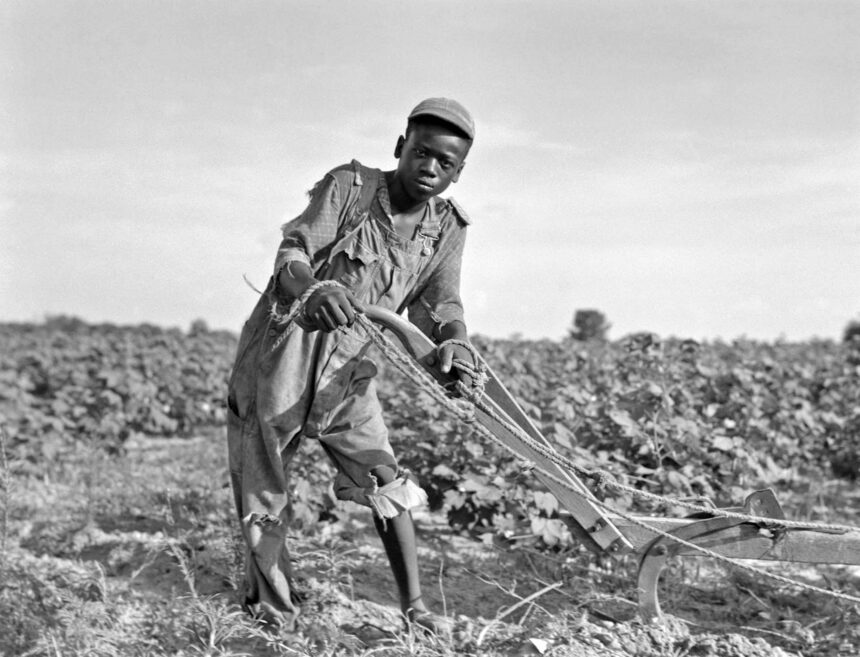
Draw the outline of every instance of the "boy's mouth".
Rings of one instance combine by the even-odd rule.
[[[436,188],[434,184],[426,180],[422,179],[415,180],[417,186],[427,191],[432,191]]]

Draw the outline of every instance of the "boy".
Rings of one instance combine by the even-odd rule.
[[[383,172],[354,163],[331,170],[310,192],[310,204],[300,216],[285,225],[272,279],[244,327],[229,385],[228,444],[232,488],[247,547],[244,591],[246,608],[265,621],[292,629],[298,612],[286,541],[289,507],[287,469],[302,436],[318,440],[337,468],[335,496],[371,507],[396,583],[404,620],[434,631],[446,630],[444,619],[430,612],[422,600],[413,525],[409,509],[427,498],[416,484],[398,470],[374,388],[375,365],[365,354],[368,344],[349,327],[365,304],[375,304],[399,312],[407,309],[409,319],[438,344],[437,355],[442,371],[449,372],[456,357],[472,363],[470,352],[459,342],[468,339],[459,292],[460,265],[468,218],[455,202],[438,198],[460,176],[475,134],[474,120],[464,107],[451,99],[431,98],[420,102],[409,115],[405,135],[398,137],[394,153],[399,163],[394,171]],[[278,321],[284,311],[300,296],[305,300],[302,312],[293,322]]]

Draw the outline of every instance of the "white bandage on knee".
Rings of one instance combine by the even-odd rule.
[[[393,518],[410,509],[426,504],[428,500],[426,492],[404,474],[393,481],[381,487],[374,487],[373,492],[365,492],[367,501],[378,517],[383,518]]]

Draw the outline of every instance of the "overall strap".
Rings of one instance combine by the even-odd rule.
[[[418,228],[418,236],[426,240],[437,241],[440,236],[442,219],[446,211],[445,201],[437,198],[432,201],[429,209]]]
[[[449,214],[453,214],[464,227],[470,223],[469,218],[458,204],[452,198],[446,199],[437,197],[430,206],[430,212],[426,215],[418,229],[419,238],[424,241],[423,255],[429,255],[440,237],[443,222]]]
[[[360,225],[368,215],[372,204],[376,196],[381,172],[377,169],[362,166],[356,159],[351,162],[355,172],[354,185],[361,187],[358,198],[349,212],[345,221],[339,232],[339,237],[348,234]]]
[[[345,218],[338,228],[337,235],[335,240],[324,263],[318,273],[322,271],[329,265],[336,254],[340,252],[343,246],[369,215],[371,206],[375,198],[382,172],[378,170],[365,167],[356,160],[352,160],[352,164],[355,174],[353,185],[360,187],[357,198],[346,212]]]

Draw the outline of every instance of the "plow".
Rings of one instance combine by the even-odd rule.
[[[668,499],[624,485],[606,472],[585,469],[559,453],[518,404],[489,366],[475,353],[480,363],[481,384],[466,390],[455,373],[443,374],[436,363],[436,344],[405,319],[389,310],[370,306],[357,322],[384,354],[399,370],[488,440],[492,440],[527,463],[541,483],[559,500],[560,516],[574,537],[592,552],[614,558],[631,555],[638,560],[637,586],[639,614],[644,622],[658,622],[663,618],[657,590],[661,574],[671,558],[711,557],[765,577],[838,598],[853,604],[860,603],[860,598],[799,582],[749,564],[750,559],[815,564],[860,565],[860,529],[844,525],[788,520],[771,488],[751,492],[740,506],[719,508],[708,502],[697,503]],[[686,508],[694,513],[682,518],[631,515],[614,509],[598,497],[584,481],[591,481],[599,489],[612,489]]]

